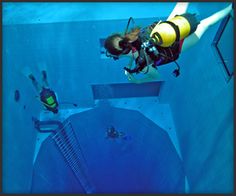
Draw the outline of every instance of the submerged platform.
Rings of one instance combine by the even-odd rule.
[[[73,110],[61,111],[57,118],[65,123],[70,123],[75,134],[88,169],[89,177],[96,193],[181,193],[186,192],[185,177],[181,157],[176,148],[176,143],[173,132],[170,136],[167,130],[172,131],[170,123],[167,128],[164,122],[169,118],[165,106],[159,103],[159,112],[156,112],[156,119],[154,113],[155,107],[151,110],[145,112],[143,100],[137,101],[131,100],[120,100],[120,104],[115,99],[103,102],[98,101],[95,108],[80,109],[80,111]],[[35,154],[34,170],[34,174],[32,186],[32,192],[38,193],[47,192],[58,192],[65,193],[70,192],[77,193],[81,193],[85,192],[83,186],[78,178],[78,173],[71,169],[71,164],[52,139],[53,135],[54,134],[44,134],[44,138],[39,135],[38,150]],[[106,138],[106,130],[110,125],[130,136],[128,140],[111,140]],[[150,97],[149,104],[153,102],[158,106],[158,100]],[[51,119],[45,114],[41,116],[41,120]],[[133,104],[139,111],[131,109]],[[162,121],[161,127],[156,124]],[[121,108],[124,103],[127,108]],[[64,112],[64,122],[62,117]],[[73,168],[78,167],[73,164]],[[70,147],[74,144],[68,144]],[[50,163],[46,160],[50,159]]]

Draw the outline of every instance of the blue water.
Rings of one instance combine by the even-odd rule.
[[[123,32],[130,16],[134,17],[136,25],[145,26],[156,20],[166,18],[176,3],[153,3],[3,3],[3,159],[3,193],[176,193],[233,193],[233,87],[234,77],[227,78],[211,45],[221,24],[220,22],[209,28],[198,44],[181,55],[178,61],[181,66],[181,74],[179,78],[173,77],[171,73],[176,66],[172,63],[160,68],[161,79],[152,83],[136,85],[129,84],[122,69],[127,62],[126,58],[116,61],[106,58],[101,54],[100,41],[113,32]],[[40,66],[46,64],[49,85],[56,91],[61,104],[59,114],[47,113],[36,98],[37,93],[24,73],[27,66],[41,83]],[[56,140],[54,133],[38,133],[31,118],[45,121],[56,120],[62,123],[66,132],[61,134],[62,144]],[[204,18],[230,4],[229,3],[190,3],[189,11],[198,14],[200,18]],[[233,66],[233,46],[230,41],[233,37],[233,25],[228,24],[219,46],[226,61]],[[106,131],[112,125],[126,137],[106,138]]]
[[[184,172],[181,161],[177,153],[166,132],[141,114],[131,110],[114,108],[106,106],[73,115],[68,119],[72,124],[73,129],[76,130],[77,141],[80,145],[87,164],[90,180],[90,182],[97,193],[157,193],[155,192],[163,193],[167,192],[172,193],[184,193]],[[68,171],[67,163],[58,151],[57,147],[52,142],[50,137],[45,142],[38,155],[35,165],[35,171],[34,171],[32,192],[47,192],[51,193],[60,192],[86,192],[81,185],[79,180],[75,181],[75,176]],[[130,136],[128,140],[121,137],[116,139],[106,138],[106,132],[104,132],[110,125]],[[48,159],[53,167],[48,167]],[[124,121],[123,118],[129,118],[129,121]],[[141,120],[141,123],[133,123]],[[44,178],[51,179],[46,181]]]

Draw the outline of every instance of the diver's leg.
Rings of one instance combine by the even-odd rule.
[[[168,20],[169,20],[175,17],[175,15],[180,15],[186,13],[189,3],[187,2],[177,2],[176,5],[171,13],[167,19]]]
[[[184,40],[181,51],[183,52],[185,51],[194,45],[200,40],[198,36],[194,33],[191,34],[191,35],[184,39]]]
[[[31,80],[33,85],[35,88],[37,92],[40,92],[41,91],[41,87],[36,80],[33,74],[32,75],[32,71],[30,67],[26,66],[21,70],[21,73],[27,78]]]
[[[40,63],[39,61],[36,65],[36,66],[39,72],[40,71],[42,75],[42,86],[46,88],[49,88],[49,85],[47,79],[47,66],[46,62],[42,61]]]
[[[225,8],[224,9],[219,11],[205,19],[201,20],[200,24],[198,25],[197,29],[194,33],[196,34],[199,39],[201,38],[204,33],[208,28],[209,27],[213,25],[224,18],[229,14],[230,14],[230,13],[232,9],[232,4],[231,4]]]
[[[232,10],[232,4],[230,4],[230,5],[223,9],[224,10],[219,11],[205,19],[201,20],[201,21],[196,30],[196,31],[185,39],[182,47],[182,51],[184,51],[197,43],[208,28],[221,20],[229,14]]]
[[[37,91],[38,92],[40,93],[41,92],[41,88],[37,81],[33,75],[34,74],[31,74],[28,76],[30,80],[31,80],[33,85]]]
[[[47,72],[44,70],[41,71],[42,75],[42,79],[43,85],[45,88],[49,88],[49,85],[47,79]]]

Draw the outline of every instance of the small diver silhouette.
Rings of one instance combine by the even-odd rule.
[[[115,126],[111,126],[107,129],[106,134],[106,138],[109,139],[109,138],[114,139],[118,139],[118,138],[126,140],[130,140],[131,138],[131,136],[127,136],[124,132],[118,131],[113,127]]]

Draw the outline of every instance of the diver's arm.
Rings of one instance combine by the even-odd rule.
[[[126,67],[126,68],[131,69],[132,65],[133,66],[134,59],[135,58],[131,57],[129,62],[127,66]],[[125,69],[125,75],[129,74],[128,73]]]
[[[152,61],[148,56],[149,55],[147,55],[145,50],[143,50],[141,51],[148,65],[148,66],[145,67],[141,72],[145,74],[146,76],[147,77],[139,78],[138,79],[134,77],[134,75],[130,73],[126,73],[127,76],[129,81],[133,83],[137,83],[138,84],[146,82],[150,82],[154,80],[159,78],[160,77],[159,75],[159,71],[158,73],[157,69],[152,66],[153,62]]]
[[[130,74],[132,75],[128,77],[128,80],[132,83],[140,84],[143,83],[147,82],[151,82],[155,79],[150,77],[149,77],[138,79],[134,78],[133,74]]]
[[[53,93],[55,93],[56,101],[58,104],[59,106],[59,101],[58,96],[56,92]]]
[[[131,57],[129,62],[127,66],[127,68],[131,69],[130,68],[132,67],[134,59],[132,58],[134,57]]]
[[[160,78],[160,75],[156,68],[152,67],[151,63],[150,65],[149,65],[145,68],[149,70],[148,71],[145,75],[146,75],[146,77],[140,78],[135,78],[134,74],[131,74],[127,72],[127,75],[126,73],[128,80],[132,83],[134,83],[139,84],[147,82],[151,82],[155,80]]]

